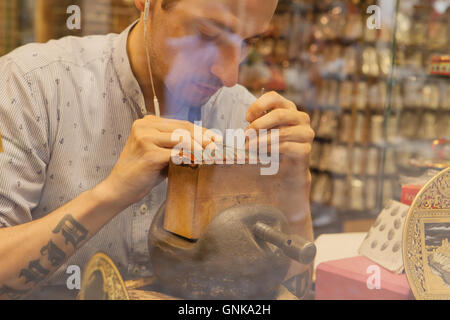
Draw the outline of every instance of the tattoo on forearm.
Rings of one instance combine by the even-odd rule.
[[[59,248],[54,242],[50,240],[48,244],[42,248],[41,248],[40,252],[42,256],[47,256],[48,260],[51,264],[53,267],[57,267],[61,265],[64,261],[66,259],[66,255],[64,251]]]
[[[46,269],[40,264],[40,260],[38,259],[30,262],[28,268],[26,269],[22,269],[19,274],[19,277],[24,277],[25,279],[25,285],[29,282],[33,282],[36,284],[45,279],[45,278],[49,273],[50,271]]]
[[[88,231],[69,214],[63,218],[53,231],[54,234],[61,232],[65,239],[65,244],[71,243],[75,249],[76,249],[81,242],[87,237]]]
[[[27,294],[30,290],[20,290],[14,289],[5,285],[2,285],[4,286],[0,287],[0,297],[1,297],[5,295],[10,299],[13,300],[21,299],[20,298]]]
[[[61,233],[65,239],[65,244],[71,244],[76,249],[83,240],[87,237],[88,231],[69,214],[66,214],[52,232],[56,234]],[[23,277],[25,280],[25,284],[31,282],[36,285],[50,275],[50,271],[41,265],[41,259],[37,259],[29,262],[28,268],[20,269],[19,278]],[[62,265],[66,259],[66,253],[51,240],[45,246],[40,249],[41,256],[46,256],[48,261],[52,267],[58,267]],[[5,295],[10,299],[19,299],[29,293],[32,289],[23,290],[15,289],[5,285],[0,288],[0,297]]]

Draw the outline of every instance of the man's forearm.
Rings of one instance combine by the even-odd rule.
[[[109,193],[103,189],[101,184],[93,189],[85,192],[70,202],[41,219],[17,226],[0,229],[0,299],[18,299],[28,294],[52,274],[91,237],[95,234],[110,220],[125,208],[118,206],[114,200],[105,196]]]
[[[310,197],[311,175],[309,170],[298,172],[292,171],[290,175],[285,175],[280,178],[280,204],[288,219],[291,222],[302,220],[310,215]]]
[[[303,235],[310,240],[313,240],[312,227],[312,223],[310,211],[310,197],[311,175],[309,170],[299,172],[294,172],[293,170],[291,175],[286,175],[281,179],[279,200],[280,204],[280,208],[285,214],[293,232]]]

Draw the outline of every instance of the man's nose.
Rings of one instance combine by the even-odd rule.
[[[240,48],[233,47],[223,51],[219,54],[215,62],[211,68],[211,73],[221,80],[222,84],[227,87],[232,87],[237,84],[238,80],[240,59]]]

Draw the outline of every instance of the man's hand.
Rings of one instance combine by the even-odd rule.
[[[254,129],[258,132],[261,129],[279,129],[279,149],[281,162],[280,169],[283,176],[294,178],[290,181],[299,183],[304,177],[306,182],[310,181],[309,166],[309,161],[314,133],[310,125],[310,119],[308,114],[297,110],[296,105],[275,92],[270,92],[265,94],[252,104],[247,112],[246,119],[250,124],[249,129]],[[266,139],[270,142],[270,137],[259,137],[259,139]]]
[[[142,119],[134,121],[131,132],[125,146],[117,162],[110,175],[103,183],[102,189],[111,194],[115,201],[126,207],[141,200],[146,195],[159,183],[166,177],[163,171],[169,163],[173,149],[181,141],[172,141],[172,133],[178,129],[183,129],[190,133],[191,139],[191,146],[201,150],[210,142],[203,138],[204,141],[195,141],[194,129],[195,127],[191,122],[167,119],[151,116],[147,116]],[[201,131],[204,137],[206,129],[202,128]]]

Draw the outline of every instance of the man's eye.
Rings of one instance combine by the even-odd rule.
[[[214,35],[210,34],[200,33],[201,39],[208,42],[213,42],[218,40],[220,36],[219,35],[219,34]]]
[[[250,51],[251,46],[245,41],[243,41],[241,47],[241,51],[240,60],[242,61],[246,59]]]
[[[251,40],[250,42],[248,39],[247,39],[243,41],[242,44],[243,47],[248,48],[248,47],[252,46]]]
[[[254,37],[250,38],[244,40],[246,46],[249,47],[256,45],[256,44],[260,39],[259,35]]]
[[[241,48],[245,53],[248,53],[251,47],[255,45],[255,41],[252,37],[251,39],[246,39],[242,41]]]
[[[247,40],[243,40],[245,41],[242,41],[241,48],[243,50],[248,50],[251,45]]]

